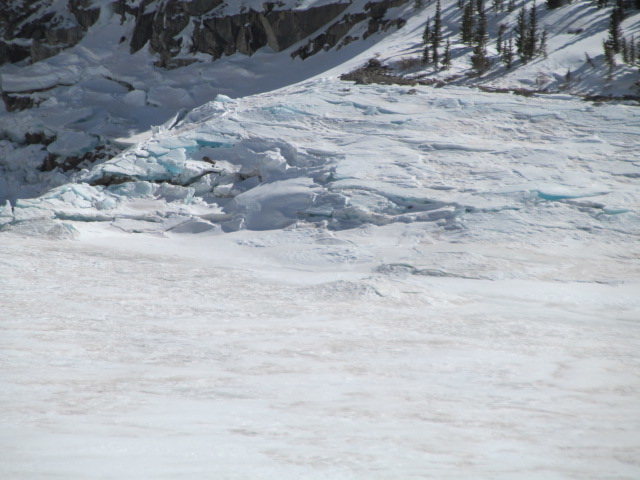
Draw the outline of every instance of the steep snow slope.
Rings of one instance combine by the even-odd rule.
[[[616,55],[614,71],[609,72],[604,56],[603,43],[608,37],[612,6],[599,9],[594,1],[580,0],[568,3],[560,8],[548,9],[543,1],[529,1],[515,2],[516,7],[511,13],[506,9],[497,11],[491,6],[496,2],[485,2],[487,15],[487,55],[491,65],[483,75],[476,75],[471,68],[472,46],[463,43],[461,37],[462,11],[457,2],[442,1],[442,44],[440,48],[441,58],[447,39],[451,42],[452,63],[450,68],[445,69],[413,64],[413,77],[441,80],[451,84],[483,85],[487,87],[531,90],[549,92],[562,92],[586,95],[604,95],[619,96],[640,94],[640,60],[634,65],[625,64],[620,54]],[[515,41],[515,28],[523,8],[527,10],[527,18],[535,4],[539,39],[546,30],[546,55],[539,54],[527,62],[521,62],[514,51],[514,63],[510,69],[505,66],[498,51],[498,33],[500,25],[504,25],[503,42],[510,38]],[[380,58],[397,67],[401,73],[405,73],[400,66],[422,58],[423,45],[421,37],[426,19],[431,19],[432,30],[435,13],[435,2],[425,2],[428,6],[411,18],[403,29],[404,42],[394,42],[397,48],[392,55],[387,55],[383,50],[379,51]],[[621,24],[622,35],[629,40],[633,37],[636,43],[640,35],[640,11],[629,7]]]
[[[528,98],[449,87],[358,86],[326,78],[243,99],[217,98],[110,161],[82,173],[82,180],[3,209],[4,232],[0,232],[1,350],[0,400],[3,414],[0,472],[8,478],[129,478],[330,478],[334,479],[443,478],[595,478],[632,479],[640,475],[637,459],[640,397],[639,352],[640,285],[637,145],[640,129],[636,106],[593,105],[565,96]]]

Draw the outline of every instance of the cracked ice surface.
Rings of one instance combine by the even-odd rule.
[[[640,118],[636,108],[623,105],[596,106],[565,98],[527,98],[444,89],[361,86],[322,80],[236,101],[222,98],[187,114],[171,128],[157,130],[148,140],[41,197],[0,206],[1,369],[0,398],[3,415],[1,476],[9,478],[227,478],[330,479],[515,478],[637,478],[640,422],[640,262],[638,202]]]
[[[69,191],[67,185],[54,190],[39,200],[19,201],[17,207],[52,208],[58,218],[69,218],[64,208],[84,209],[84,218],[102,220],[124,214],[131,197],[153,199],[160,216],[177,216],[175,202],[182,202],[179,215],[185,220],[198,217],[229,231],[245,228],[267,230],[305,221],[335,229],[353,228],[365,224],[430,222],[445,229],[468,229],[473,236],[484,229],[470,226],[489,220],[512,229],[514,221],[535,227],[550,220],[559,228],[616,229],[632,234],[638,234],[637,145],[640,126],[634,107],[622,105],[595,106],[566,98],[538,98],[531,100],[508,95],[470,94],[464,89],[418,90],[414,96],[405,87],[351,86],[319,80],[269,94],[233,100],[224,96],[186,115],[170,128],[159,129],[149,140],[79,176],[78,181],[94,185],[92,196],[109,199],[88,205],[81,195],[77,204],[66,200],[53,206],[53,198]],[[172,183],[173,188],[157,189],[161,183]]]

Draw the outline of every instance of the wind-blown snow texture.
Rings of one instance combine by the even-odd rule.
[[[640,125],[635,106],[593,105],[567,97],[530,98],[476,92],[463,88],[360,86],[320,78],[271,93],[234,100],[221,96],[111,160],[82,173],[81,180],[4,208],[0,272],[2,326],[2,476],[9,478],[43,478],[53,474],[70,478],[330,478],[335,479],[440,478],[636,478],[640,473],[636,452],[640,446],[639,358],[640,268],[637,147]]]

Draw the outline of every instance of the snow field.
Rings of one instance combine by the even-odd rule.
[[[85,478],[90,471],[92,478],[381,478],[634,478],[640,471],[634,453],[638,447],[638,280],[616,285],[535,280],[488,280],[448,278],[396,267],[368,269],[377,260],[326,260],[348,241],[362,251],[379,249],[393,224],[367,233],[342,231],[343,238],[312,230],[243,231],[214,237],[174,235],[169,238],[93,231],[80,242],[18,237],[4,233],[0,258],[0,286],[9,303],[2,302],[2,458],[0,470],[4,478]],[[387,255],[401,247],[408,256],[410,240],[419,246],[417,238],[393,232],[405,245],[386,244]],[[455,254],[454,246],[439,244],[431,255],[421,252],[421,261]],[[316,252],[305,255],[306,263],[284,255],[315,244]],[[568,257],[547,252],[551,265]]]

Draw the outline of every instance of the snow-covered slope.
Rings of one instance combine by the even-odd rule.
[[[417,65],[415,61],[421,59],[424,47],[420,36],[424,32],[425,19],[430,19],[432,28],[436,9],[435,2],[423,2],[426,6],[410,19],[404,28],[405,42],[394,42],[398,48],[391,56],[380,51],[381,59],[412,77],[443,81],[450,84],[477,85],[499,89],[522,89],[531,91],[620,97],[625,95],[640,96],[640,59],[633,64],[624,63],[620,54],[615,56],[616,67],[610,72],[605,61],[603,42],[608,38],[613,2],[606,8],[598,8],[597,3],[589,0],[568,2],[559,8],[549,9],[543,1],[514,2],[515,7],[512,12],[506,8],[508,1],[502,2],[504,9],[494,9],[495,2],[485,2],[487,19],[487,56],[491,66],[479,76],[472,68],[473,46],[462,42],[461,31],[463,10],[456,1],[442,1],[442,40],[440,48],[441,60],[446,40],[451,42],[451,68]],[[528,17],[535,4],[539,41],[546,31],[546,48],[527,62],[520,61],[514,46],[514,58],[512,68],[507,68],[501,59],[498,44],[498,33],[502,24],[505,28],[502,38],[504,44],[510,37],[514,42],[518,17],[524,8]],[[624,38],[637,42],[640,37],[640,10],[629,7],[621,24],[621,33]]]

